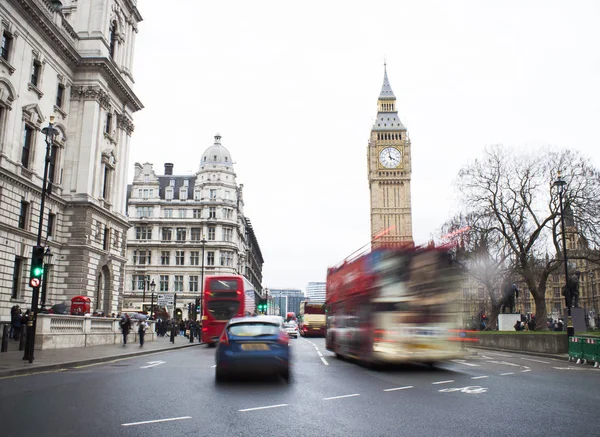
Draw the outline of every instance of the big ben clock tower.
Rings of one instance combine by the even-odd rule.
[[[410,184],[411,180],[411,146],[406,129],[398,117],[396,106],[396,98],[389,83],[385,66],[383,85],[378,100],[378,109],[377,118],[371,131],[368,147],[368,176],[370,192],[371,227],[371,245],[373,249],[383,246],[413,246]]]

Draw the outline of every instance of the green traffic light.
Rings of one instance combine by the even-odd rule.
[[[41,267],[35,267],[33,270],[33,276],[36,277],[41,277],[43,274],[43,268]]]

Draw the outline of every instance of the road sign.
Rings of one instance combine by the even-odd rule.
[[[173,306],[174,302],[174,295],[172,294],[160,294],[159,293],[157,302],[158,306]]]

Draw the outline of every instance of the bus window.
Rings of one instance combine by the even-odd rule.
[[[236,315],[240,307],[240,302],[231,300],[209,300],[207,304],[207,308],[211,315],[217,320],[228,320]]]
[[[211,280],[209,283],[209,291],[233,290],[238,290],[239,283],[237,279],[221,279],[217,280]]]

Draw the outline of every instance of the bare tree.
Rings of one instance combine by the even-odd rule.
[[[563,196],[565,221],[572,238],[579,237],[587,246],[586,251],[571,251],[569,257],[573,259],[584,258],[595,262],[599,262],[600,232],[600,181],[599,172],[591,166],[587,159],[574,151],[547,151],[529,155],[512,153],[500,146],[485,148],[483,159],[475,161],[460,171],[457,183],[461,198],[462,215],[479,226],[476,235],[485,236],[485,247],[492,263],[502,264],[508,259],[512,259],[512,267],[526,285],[533,297],[536,308],[536,329],[546,329],[546,285],[549,275],[560,268],[563,262],[558,191],[552,187],[559,171],[563,174],[566,184]]]
[[[454,217],[443,226],[442,233],[447,236],[445,240],[451,244],[456,265],[465,273],[483,286],[489,298],[490,305],[487,307],[489,316],[486,329],[495,329],[497,325],[497,318],[504,301],[503,289],[506,283],[511,282],[510,278],[513,267],[510,262],[510,253],[505,242],[498,233],[493,231],[493,219],[488,216],[480,216],[473,214],[464,215],[460,214]]]

